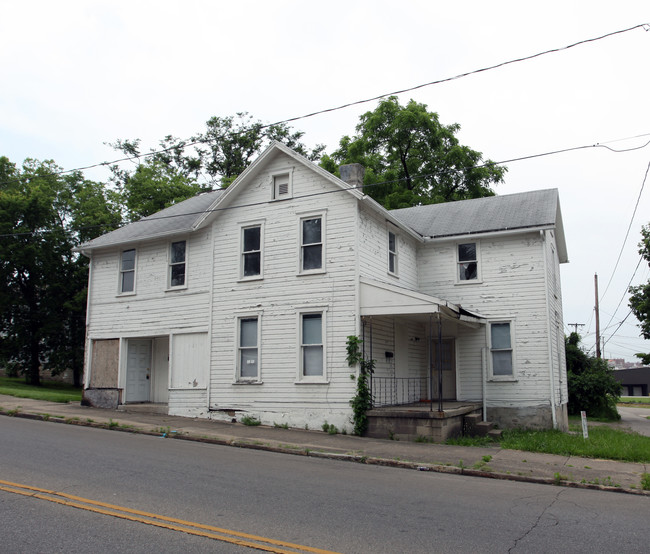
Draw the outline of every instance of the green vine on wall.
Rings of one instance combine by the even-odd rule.
[[[357,379],[357,387],[355,396],[349,401],[353,411],[354,431],[354,435],[362,435],[367,431],[368,423],[366,412],[372,408],[372,398],[368,380],[370,374],[374,372],[375,360],[365,360],[361,352],[360,346],[363,340],[356,336],[347,336],[347,361],[349,366],[353,367],[358,364],[360,369]]]

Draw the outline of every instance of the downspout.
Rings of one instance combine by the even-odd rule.
[[[438,413],[444,413],[443,404],[443,379],[442,356],[442,319],[440,311],[438,311],[438,346],[436,359],[438,374]]]
[[[483,419],[485,423],[487,420],[487,400],[486,396],[487,386],[487,347],[483,347],[481,350],[482,389]]]
[[[430,314],[429,319],[429,387],[430,407],[430,411],[433,412],[433,334],[432,330],[433,326],[433,314]]]
[[[551,311],[549,291],[548,274],[547,237],[545,231],[540,230],[540,235],[542,239],[542,245],[544,264],[544,278],[546,306],[546,317],[548,341],[547,342],[547,356],[549,367],[549,373],[551,412],[553,428],[558,429],[556,414],[555,385],[552,350],[552,332],[550,319]]]
[[[213,220],[210,230],[212,236],[211,247],[211,268],[212,266],[209,300],[208,336],[209,353],[208,354],[208,378],[206,394],[206,409],[209,415],[211,405],[212,359],[211,361],[213,339],[212,335],[214,312],[214,298],[215,280],[214,261],[215,239],[216,233],[214,228],[215,224]],[[171,360],[173,360],[172,353],[172,335],[170,332],[170,343],[169,347],[170,355],[169,380],[168,387],[170,387],[172,374]]]
[[[85,334],[86,346],[84,360],[84,375],[83,382],[84,380],[83,388],[86,389],[89,387],[90,381],[91,363],[92,355],[91,349],[92,345],[89,335],[91,307],[91,300],[90,302],[91,294],[92,270],[93,262],[92,255],[89,256],[88,275],[87,300],[86,303]]]

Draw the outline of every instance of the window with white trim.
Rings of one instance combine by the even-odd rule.
[[[322,271],[324,266],[323,260],[324,248],[324,217],[320,215],[301,219],[300,224],[300,272]]]
[[[258,224],[245,227],[242,227],[241,244],[241,278],[250,278],[261,277],[262,273],[262,225]]]
[[[397,239],[396,234],[388,230],[388,269],[389,273],[396,275],[398,270],[398,260]]]
[[[323,313],[303,313],[300,317],[300,349],[301,353],[300,370],[301,378],[320,377],[324,377],[324,366]]]
[[[511,322],[506,321],[504,322],[491,322],[489,326],[490,339],[491,375],[495,378],[510,378],[514,377],[513,349],[512,330]]]
[[[478,280],[479,273],[478,270],[478,250],[477,243],[470,243],[458,244],[457,253],[457,264],[458,270],[457,277],[460,282]]]
[[[290,173],[275,175],[273,177],[273,200],[280,200],[285,198],[289,198],[292,196],[291,191],[291,176]]]
[[[168,280],[169,288],[180,287],[184,287],[186,284],[186,240],[178,241],[170,243],[169,261]]]
[[[136,257],[136,249],[122,250],[120,262],[120,280],[119,293],[130,293],[135,291],[135,279]]]
[[[258,381],[260,376],[260,368],[259,343],[260,335],[259,322],[260,318],[257,316],[252,317],[244,317],[238,318],[238,343],[237,366],[237,379],[244,381]]]

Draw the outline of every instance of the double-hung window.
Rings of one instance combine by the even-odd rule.
[[[512,327],[511,322],[492,322],[489,327],[490,329],[490,340],[491,374],[493,378],[514,378]]]
[[[398,270],[398,260],[397,239],[396,234],[390,231],[388,233],[388,269],[389,273],[396,275]]]
[[[130,249],[123,251],[122,250],[120,264],[120,280],[119,293],[129,293],[134,292],[135,288],[136,249]]]
[[[461,282],[476,280],[478,280],[478,262],[477,243],[464,243],[462,244],[458,244],[458,264],[458,280]]]
[[[323,313],[302,313],[300,319],[300,340],[301,360],[300,364],[301,368],[301,378],[318,377],[324,377],[324,353],[323,330]]]
[[[262,273],[262,226],[258,224],[242,228],[242,245],[241,278],[250,278],[261,277]]]
[[[259,359],[259,317],[242,317],[238,319],[238,351],[237,368],[238,380],[247,381],[258,381],[260,368]]]
[[[324,247],[324,217],[320,215],[301,219],[300,226],[300,272],[318,271],[323,270],[324,265],[323,261]]]
[[[170,244],[169,261],[169,275],[168,280],[170,288],[179,287],[184,287],[186,284],[186,241],[177,241]]]

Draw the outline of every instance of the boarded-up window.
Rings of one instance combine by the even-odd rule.
[[[92,340],[92,352],[89,388],[118,388],[119,350],[119,339],[108,339],[106,340]]]
[[[208,337],[207,333],[188,333],[186,334],[176,334],[172,336],[171,375],[171,388],[182,389],[206,389],[209,370],[209,358]]]

